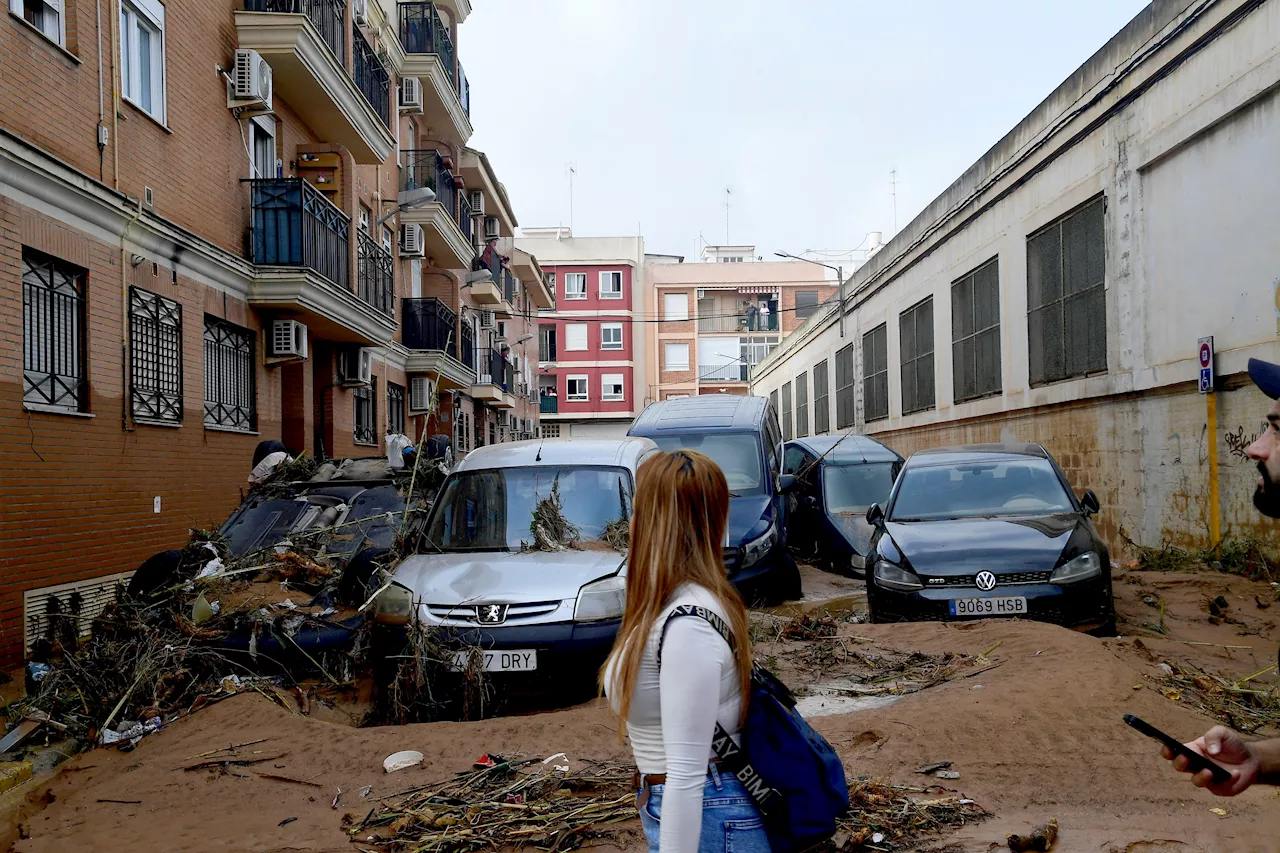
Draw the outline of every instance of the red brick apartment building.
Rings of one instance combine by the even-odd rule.
[[[85,624],[118,579],[155,551],[182,544],[190,527],[217,525],[235,507],[258,441],[279,438],[293,451],[332,456],[381,454],[385,431],[453,434],[457,450],[538,433],[533,368],[537,309],[553,305],[535,257],[514,248],[515,214],[485,155],[465,147],[472,132],[467,81],[455,50],[470,0],[9,0],[0,29],[0,445],[0,665],[19,661],[51,594],[82,593]]]

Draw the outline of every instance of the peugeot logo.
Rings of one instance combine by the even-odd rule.
[[[476,606],[476,618],[478,623],[489,625],[499,625],[504,623],[507,616],[509,605],[503,604],[486,604]]]
[[[996,586],[997,582],[996,576],[992,573],[988,571],[982,571],[976,575],[975,582],[978,589],[984,591],[990,591]]]

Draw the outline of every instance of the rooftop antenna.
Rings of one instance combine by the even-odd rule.
[[[896,192],[896,169],[890,171],[891,177],[891,194],[893,202],[893,217],[894,235],[896,236],[898,230],[897,219]]]
[[[731,188],[725,188],[725,221],[726,225],[725,230],[725,244],[729,245],[730,241],[729,232],[729,219]]]
[[[573,179],[576,172],[575,164],[571,162],[566,164],[568,176],[569,204],[569,226],[572,231],[574,221],[574,202]]]

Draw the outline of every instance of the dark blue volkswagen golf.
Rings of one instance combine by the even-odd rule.
[[[1091,490],[1077,500],[1057,464],[1040,445],[982,445],[921,451],[910,457],[897,480],[886,507],[872,505],[866,519],[876,528],[868,557],[868,598],[871,617],[876,622],[938,620],[991,617],[1022,617],[1113,636],[1115,628],[1109,553],[1090,518],[1100,507]]]

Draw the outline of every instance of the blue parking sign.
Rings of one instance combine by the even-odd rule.
[[[1199,389],[1200,393],[1208,393],[1212,390],[1213,380],[1211,368],[1201,368],[1199,380]]]

